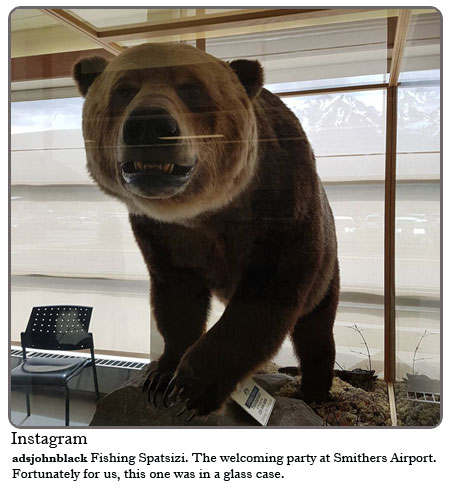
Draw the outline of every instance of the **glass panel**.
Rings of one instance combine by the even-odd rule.
[[[368,91],[347,92],[309,96],[287,97],[282,99],[299,119],[312,144],[317,159],[337,157],[350,154],[359,161],[360,157],[365,155],[384,156],[385,132],[385,103],[384,90],[371,90]],[[329,167],[326,174],[320,173],[323,178],[328,179],[343,178],[351,178],[355,171],[366,177],[361,179],[370,179],[374,174],[374,169],[363,165],[355,164],[355,158],[352,165],[346,166],[336,163]],[[376,170],[384,179],[384,169],[380,172],[380,164],[376,164]]]
[[[11,58],[24,57],[54,53],[58,53],[98,48],[98,44],[75,30],[68,28],[56,19],[40,10],[25,8],[17,8],[10,14],[11,24],[10,46]],[[46,71],[47,76],[55,67],[48,65],[46,67],[51,71]],[[26,74],[31,75],[33,68]]]
[[[439,172],[440,150],[439,109],[439,87],[408,87],[399,89],[399,120],[398,149],[400,156],[397,189],[396,214],[396,314],[397,340],[397,376],[399,380],[407,379],[397,393],[398,402],[405,402],[406,390],[411,390],[410,397],[417,388],[415,384],[420,378],[420,388],[440,393],[440,385],[434,381],[440,379],[440,266],[440,176]],[[409,414],[419,426],[423,422],[437,423],[439,419],[439,407],[411,400],[406,403]],[[435,413],[430,418],[430,411]]]
[[[234,26],[220,26],[200,32],[200,37],[205,38],[208,52],[222,59],[229,60],[240,58],[257,58],[263,63],[266,73],[266,82],[273,89],[284,92],[332,86],[373,84],[386,82],[390,17],[397,15],[397,10],[378,10],[353,12],[343,9],[332,9],[291,20],[268,19],[262,24],[250,20],[245,24]],[[198,32],[175,34],[168,31],[167,35],[145,39],[152,42],[195,42]],[[131,40],[119,40],[120,45],[129,46],[139,44],[142,40]],[[208,14],[218,14],[222,11],[208,10]]]
[[[21,134],[25,133],[36,132],[60,130],[81,129],[81,117],[83,102],[81,97],[60,99],[40,100],[18,102],[14,102],[11,107],[11,134]]]
[[[137,248],[128,221],[128,213],[122,204],[105,195],[94,185],[87,172],[81,126],[82,98],[71,98],[28,101],[11,103],[11,227],[12,315],[11,340],[19,342],[33,305],[51,303],[67,303],[67,296],[71,297],[72,303],[92,305],[102,320],[92,324],[97,350],[122,352],[131,355],[148,354],[150,337],[150,313],[148,293],[148,274],[140,252]],[[134,334],[124,334],[123,331],[132,329]]]
[[[364,85],[375,85],[387,83],[388,76],[385,72],[384,74],[372,74],[357,76],[332,78],[317,80],[318,79],[276,83],[269,83],[264,86],[271,91],[286,94],[299,91],[306,91],[333,88],[343,86],[353,87],[357,88]]]
[[[326,94],[322,95],[284,98],[284,102],[295,112],[302,124],[312,144],[317,160],[317,166],[335,216],[341,272],[341,297],[335,327],[338,364],[345,369],[368,368],[368,359],[365,355],[365,348],[358,333],[350,328],[356,325],[362,332],[370,350],[371,367],[379,374],[383,372],[384,310],[383,306],[384,266],[384,209],[385,93],[382,89],[362,92]]]
[[[88,305],[94,307],[90,330],[94,333],[96,350],[117,352],[131,356],[141,356],[148,357],[150,337],[150,317],[148,280],[143,281],[90,279],[64,277],[34,276],[19,276],[13,275],[11,279],[11,305],[12,309],[11,332],[11,340],[20,342],[20,333],[25,329],[32,306],[54,304],[61,304]]]
[[[130,228],[126,208],[120,203],[105,195],[95,187],[70,186],[66,187],[51,185],[49,186],[13,186],[11,194],[11,220],[12,268],[13,274],[34,274],[56,276],[73,276],[97,278],[102,277],[114,279],[148,279],[148,274]]]
[[[360,85],[382,83],[386,81],[388,46],[388,16],[392,12],[379,10],[376,18],[372,18],[373,12],[366,12],[355,18],[350,14],[290,22],[289,29],[282,24],[269,25],[251,33],[235,34],[224,37],[207,39],[207,51],[215,56],[228,61],[238,58],[258,59],[264,67],[266,85],[271,91],[284,92],[337,86]]]
[[[121,27],[128,27],[132,25],[153,24],[161,24],[173,20],[196,15],[196,9],[123,9],[119,8],[105,9],[94,9],[83,8],[67,10],[68,12],[90,26],[97,30]]]
[[[433,81],[439,84],[439,72],[441,60],[440,53],[441,33],[441,14],[432,9],[422,9],[413,11],[408,32],[403,61],[399,78],[400,83],[415,81],[416,82]]]
[[[16,185],[93,184],[87,173],[83,138],[81,132],[81,117],[83,101],[81,97],[73,98],[15,102],[11,104],[11,184]]]
[[[396,220],[396,292],[397,376],[396,399],[400,425],[436,425],[440,420],[440,398],[441,292],[440,288],[441,272],[441,233],[440,130],[440,16],[437,12],[413,16],[400,78],[401,82],[398,94],[398,154]]]
[[[42,13],[40,10],[28,8],[16,8],[11,14],[11,32],[22,30],[33,29],[41,29],[50,26],[58,25],[58,21]]]
[[[225,14],[238,13],[238,12],[243,9],[231,9],[213,8],[206,8],[205,10],[205,14],[209,15],[212,14]]]

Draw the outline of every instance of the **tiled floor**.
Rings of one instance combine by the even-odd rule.
[[[13,425],[20,427],[42,427],[49,426],[53,427],[58,426],[65,427],[65,404],[63,391],[49,390],[37,393],[35,392],[31,394],[31,417],[26,417],[26,404],[24,391],[17,391],[11,392],[10,403],[10,419]],[[89,393],[76,391],[72,391],[70,401],[70,426],[88,426],[95,411],[96,403],[96,398],[94,393]]]

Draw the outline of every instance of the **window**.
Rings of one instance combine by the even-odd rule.
[[[313,146],[320,175],[334,212],[338,236],[342,289],[335,331],[338,364],[346,369],[368,366],[360,336],[351,328],[355,323],[361,330],[370,350],[372,367],[382,376],[386,366],[386,308],[394,305],[384,301],[389,291],[385,276],[385,235],[390,236],[384,206],[395,208],[395,315],[397,380],[407,373],[419,372],[438,379],[440,368],[440,54],[441,20],[435,9],[368,9],[356,12],[344,9],[311,10],[308,15],[267,10],[189,9],[66,9],[64,22],[76,18],[79,32],[69,29],[51,8],[48,15],[33,9],[16,9],[11,17],[12,75],[11,138],[12,340],[17,342],[31,306],[40,303],[58,303],[70,296],[79,303],[90,302],[101,319],[96,323],[96,348],[116,354],[156,356],[162,349],[150,316],[147,271],[131,232],[125,207],[98,190],[86,171],[81,125],[82,99],[77,96],[70,77],[71,64],[83,53],[115,55],[130,46],[146,41],[187,42],[227,61],[239,58],[258,59],[264,67],[266,87],[277,94],[297,114]],[[390,130],[388,84],[397,91],[396,201],[385,200],[389,172],[385,175]],[[394,34],[401,31],[400,20],[411,14],[408,28],[401,33],[407,44],[402,58]],[[290,366],[295,360],[286,342],[276,361]],[[87,31],[100,29],[109,36],[95,40],[83,35],[83,24]],[[214,324],[223,309],[216,303],[209,323]],[[130,26],[134,28],[132,37],[125,34]],[[192,19],[203,24],[193,28]],[[397,54],[403,62],[396,66]]]
[[[384,249],[384,188],[386,100],[384,90],[371,90],[296,97],[287,97],[283,100],[297,115],[310,140],[316,156],[318,171],[323,183],[335,217],[341,275],[341,296],[335,326],[335,338],[337,349],[337,363],[343,368],[351,370],[356,367],[368,368],[364,346],[359,335],[351,328],[356,324],[363,334],[370,348],[372,366],[378,373],[382,373],[384,364],[383,353],[384,329],[384,280],[383,271]]]

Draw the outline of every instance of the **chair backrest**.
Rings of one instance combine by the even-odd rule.
[[[55,350],[75,350],[93,348],[93,343],[92,334],[88,332],[92,313],[92,307],[73,305],[48,305],[33,307],[26,329],[21,335],[22,347]]]

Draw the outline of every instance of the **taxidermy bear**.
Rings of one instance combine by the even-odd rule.
[[[202,415],[220,408],[238,383],[274,356],[286,337],[290,336],[300,362],[302,379],[299,396],[307,401],[321,401],[328,397],[333,375],[335,352],[333,328],[339,293],[339,273],[334,221],[330,207],[317,173],[312,149],[298,120],[279,98],[263,88],[263,71],[258,61],[240,60],[227,63],[186,44],[144,44],[126,50],[110,62],[98,57],[82,59],[74,66],[74,77],[85,100],[83,112],[83,131],[89,172],[102,190],[124,202],[128,209],[131,226],[148,268],[151,281],[151,303],[158,328],[165,341],[165,348],[157,366],[145,383],[150,399],[164,392],[164,404],[182,403],[195,414]],[[218,297],[226,306],[223,315],[209,331],[205,329],[212,296]]]

